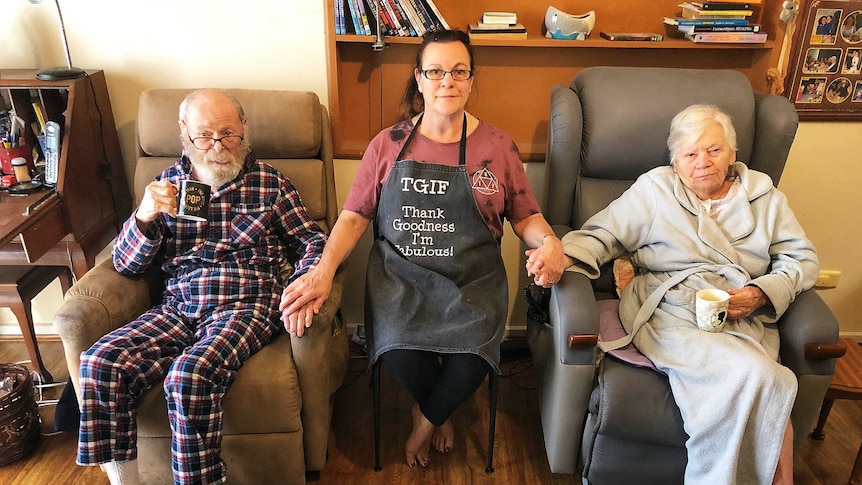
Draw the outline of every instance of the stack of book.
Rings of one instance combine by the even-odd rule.
[[[410,36],[419,37],[427,32],[449,28],[448,24],[443,17],[432,0],[334,0],[335,30],[336,35],[352,34],[357,35],[376,35],[378,28],[377,22],[379,5],[380,29],[385,36]]]
[[[481,20],[468,26],[468,30],[471,40],[478,39],[527,39],[527,33],[526,28],[518,22],[517,14],[513,12],[484,12]]]
[[[665,17],[664,24],[677,28],[678,34],[694,42],[715,43],[764,43],[767,39],[767,34],[761,31],[761,25],[750,23],[749,19],[754,13],[752,7],[760,4],[762,0],[726,0],[719,2],[694,2],[684,3],[679,5],[682,9],[680,16],[673,18]]]

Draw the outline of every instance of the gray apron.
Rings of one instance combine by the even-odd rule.
[[[499,374],[500,345],[505,329],[508,300],[508,288],[505,270],[498,244],[479,211],[465,167],[467,121],[465,115],[460,147],[459,165],[455,167],[401,159],[421,124],[420,118],[403,147],[381,190],[376,218],[374,222],[375,239],[370,252],[367,270],[365,311],[370,360],[371,365],[385,352],[395,349],[410,349],[446,353],[472,353],[483,357]]]

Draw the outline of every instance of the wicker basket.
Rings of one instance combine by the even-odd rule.
[[[41,425],[36,401],[34,395],[34,385],[30,374],[27,368],[21,365],[13,364],[0,364],[0,381],[10,375],[15,381],[12,391],[0,398],[0,467],[10,464],[31,454],[36,448],[39,442],[41,434]]]

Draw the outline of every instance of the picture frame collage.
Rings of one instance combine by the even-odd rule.
[[[785,89],[786,95],[795,106],[801,120],[862,120],[862,1],[822,1],[814,0],[802,5],[794,38],[793,50],[791,54],[792,75]]]

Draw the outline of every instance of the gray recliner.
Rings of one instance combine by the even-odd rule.
[[[670,161],[666,144],[671,118],[685,107],[698,103],[714,103],[731,115],[738,135],[738,159],[779,181],[797,129],[798,118],[792,105],[785,98],[754,92],[747,78],[737,71],[657,68],[591,67],[578,73],[569,87],[555,86],[551,91],[549,140],[546,160],[547,198],[543,213],[559,235],[578,227],[625,191],[640,174]],[[549,324],[528,322],[528,339],[539,383],[541,416],[548,459],[553,473],[582,473],[586,484],[682,484],[687,457],[684,443],[688,438],[665,376],[647,368],[631,366],[608,355],[596,366],[598,351],[594,343],[600,327],[596,300],[617,298],[610,266],[597,281],[568,271],[550,293]],[[802,293],[779,322],[781,342],[780,359],[798,376],[799,392],[791,415],[796,451],[812,426],[834,370],[834,359],[805,356],[805,343],[837,343],[838,321],[813,289]]]

